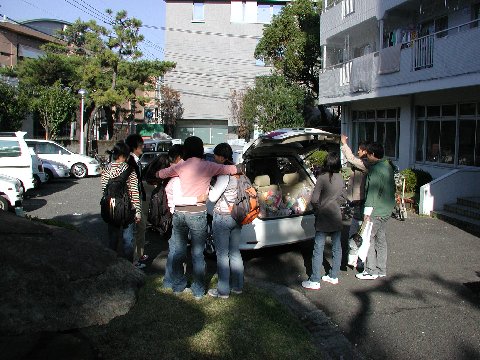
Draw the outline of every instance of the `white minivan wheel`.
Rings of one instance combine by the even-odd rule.
[[[0,210],[8,211],[9,207],[9,204],[7,200],[1,196],[0,197]]]

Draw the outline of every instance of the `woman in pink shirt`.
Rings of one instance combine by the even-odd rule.
[[[188,236],[190,232],[192,248],[193,276],[191,291],[196,299],[201,299],[205,292],[205,260],[203,254],[207,233],[206,205],[203,203],[194,205],[175,206],[173,218],[173,228],[171,240],[175,250],[172,261],[172,286],[174,293],[184,292],[187,287],[187,279],[184,273],[183,263],[186,259]],[[179,177],[183,196],[196,197],[207,194],[210,182],[212,176],[218,175],[237,174],[237,167],[233,165],[223,165],[203,160],[203,142],[199,137],[191,136],[184,141],[184,161],[157,172],[156,176],[163,179],[171,177]]]

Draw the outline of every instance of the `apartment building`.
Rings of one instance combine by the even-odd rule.
[[[7,66],[11,67],[15,66],[20,59],[31,57],[35,58],[44,54],[40,47],[42,45],[49,42],[60,42],[58,39],[49,34],[37,30],[32,27],[11,21],[5,16],[0,19],[0,66]]]
[[[465,178],[473,179],[480,165],[480,0],[346,0],[338,1],[324,0],[324,11],[321,15],[321,44],[323,52],[323,69],[320,75],[319,104],[342,106],[342,131],[348,133],[354,148],[362,139],[384,143],[386,154],[401,168],[414,167],[427,171],[435,178],[440,179],[454,173],[468,174]],[[444,189],[450,194],[479,193],[466,185],[469,180],[461,180],[455,188]],[[441,201],[436,201],[435,208],[443,205]]]
[[[175,137],[184,139],[191,135],[199,136],[206,143],[216,144],[235,136],[236,127],[232,120],[230,108],[232,90],[241,91],[252,85],[256,76],[269,74],[271,70],[260,61],[256,61],[253,55],[264,25],[271,22],[272,16],[280,12],[286,1],[192,1],[166,0],[165,60],[175,61],[177,65],[175,70],[165,75],[164,83],[179,91],[184,108],[183,119],[178,122]]]

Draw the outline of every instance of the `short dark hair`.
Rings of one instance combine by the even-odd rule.
[[[358,148],[362,150],[366,150],[368,146],[370,143],[370,141],[364,140],[365,141],[360,141],[358,145]]]
[[[327,173],[327,172],[331,174],[340,172],[341,168],[341,165],[339,153],[335,151],[330,151],[327,155],[325,159],[322,167],[322,171],[323,173]]]
[[[195,157],[202,159],[204,154],[203,141],[198,137],[194,136],[190,136],[185,139],[184,144],[184,159],[186,160],[190,158]]]
[[[117,142],[112,149],[112,150],[106,152],[111,155],[111,157],[114,161],[119,159],[119,157],[123,155],[126,158],[128,158],[130,154],[130,149],[128,145],[122,140],[122,141]]]
[[[380,143],[374,142],[369,144],[368,145],[366,150],[368,154],[373,154],[374,157],[378,159],[382,159],[384,156],[384,148]]]
[[[174,162],[179,155],[182,159],[184,155],[184,146],[180,144],[174,144],[168,151],[168,156],[170,163]]]
[[[125,142],[130,149],[130,152],[142,145],[143,145],[144,141],[142,137],[138,134],[131,134],[126,137]]]
[[[226,160],[233,164],[233,151],[231,147],[228,143],[220,143],[214,148],[213,152],[215,155],[224,157]]]

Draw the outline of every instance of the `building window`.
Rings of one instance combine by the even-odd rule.
[[[260,2],[257,6],[257,22],[262,23],[270,23],[271,21],[271,15],[270,5],[266,4],[260,4]]]
[[[257,23],[257,2],[249,1],[245,1],[231,0],[231,23]]]
[[[203,22],[205,21],[204,14],[204,3],[202,2],[193,2],[193,8],[192,21],[197,22]]]
[[[400,128],[399,127],[400,109],[393,108],[395,109],[383,109],[360,111],[354,111],[352,115],[354,130],[355,147],[358,147],[358,143],[362,141],[378,142],[378,143],[382,144],[385,150],[385,156],[389,158],[398,158],[398,144]]]
[[[345,17],[353,13],[354,13],[355,4],[355,0],[343,0],[342,3],[342,17]]]
[[[466,103],[464,104],[452,104],[437,106],[417,106],[415,110],[416,120],[416,162],[430,162],[444,164],[466,166],[480,166],[480,119],[479,104],[473,103]]]
[[[264,23],[268,24],[271,23],[271,22],[273,15],[278,15],[281,11],[284,5],[273,5],[266,3],[258,3],[257,6],[257,22],[260,23]]]

